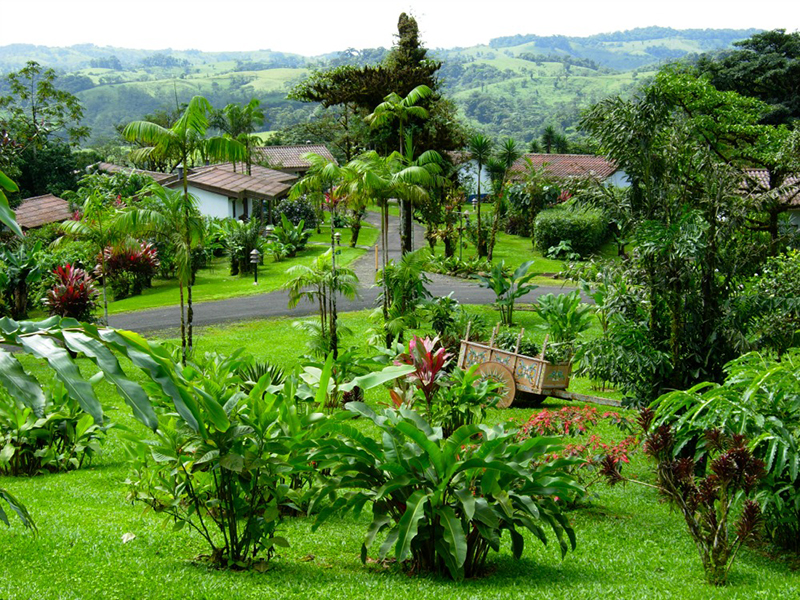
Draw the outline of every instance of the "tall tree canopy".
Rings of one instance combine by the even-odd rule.
[[[771,110],[764,115],[763,122],[771,124],[788,124],[800,119],[800,39],[800,32],[787,33],[782,28],[758,33],[747,39],[733,44],[737,49],[717,55],[703,55],[697,62],[698,71],[709,76],[712,84],[719,90],[730,91],[760,99],[770,105]]]
[[[19,71],[8,74],[5,78],[9,94],[0,98],[0,167],[17,180],[21,197],[51,193],[58,194],[75,185],[74,172],[77,166],[71,149],[89,135],[89,128],[80,124],[83,114],[83,108],[77,98],[57,85],[57,75],[53,69],[44,69],[36,62],[30,61]]]
[[[442,63],[428,57],[427,51],[420,42],[417,21],[403,12],[399,17],[397,43],[383,61],[376,65],[344,65],[322,71],[316,71],[292,90],[290,97],[297,100],[321,103],[323,107],[349,107],[363,117],[370,113],[392,92],[403,98],[420,85],[428,86],[434,93],[421,105],[430,113],[427,120],[410,121],[409,126],[413,131],[415,145],[421,149],[431,148],[439,150],[457,149],[463,147],[465,140],[461,127],[456,120],[456,109],[453,103],[443,98],[438,92],[440,86],[437,75]],[[397,129],[391,126],[372,130],[370,135],[362,141],[362,145],[388,151],[402,145]]]

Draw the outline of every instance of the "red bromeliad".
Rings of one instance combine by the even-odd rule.
[[[409,342],[409,351],[397,356],[395,364],[407,364],[416,366],[416,370],[406,377],[411,381],[422,391],[429,409],[433,397],[439,386],[439,382],[446,374],[445,369],[452,357],[439,343],[438,337],[432,339],[429,337],[421,338],[415,335]]]

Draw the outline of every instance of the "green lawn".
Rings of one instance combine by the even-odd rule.
[[[357,242],[359,246],[372,246],[377,242],[379,234],[379,230],[366,223],[362,223]],[[318,234],[315,228],[309,241],[330,244],[330,230],[328,225],[321,226],[321,232]],[[347,227],[345,228],[335,228],[335,231],[341,233],[341,246],[349,246],[352,236],[351,228]],[[325,221],[329,224],[329,219]]]
[[[276,262],[267,256],[264,265],[259,266],[259,282],[257,286],[253,284],[253,275],[231,276],[227,257],[214,259],[210,267],[199,270],[193,290],[193,302],[201,302],[260,294],[278,290],[288,279],[286,272],[291,266],[302,264],[309,265],[320,255],[326,251],[326,247],[321,245],[310,245],[295,258]],[[177,280],[154,280],[152,288],[145,289],[141,295],[117,301],[109,302],[109,313],[114,314],[153,308],[179,305],[179,290]],[[339,258],[341,265],[346,265],[365,253],[363,249],[343,247]]]
[[[577,549],[562,560],[553,539],[546,547],[528,535],[522,561],[513,561],[507,535],[500,554],[490,553],[487,575],[460,583],[434,577],[409,576],[396,565],[360,564],[360,545],[371,517],[366,509],[359,519],[334,519],[312,532],[310,518],[285,518],[280,530],[292,546],[281,550],[267,573],[213,570],[193,559],[207,550],[187,528],[173,533],[171,524],[127,501],[124,481],[128,474],[123,446],[115,429],[110,432],[103,455],[89,467],[77,472],[18,479],[0,476],[0,487],[7,487],[26,501],[39,526],[38,537],[24,531],[16,520],[10,529],[0,525],[3,567],[0,571],[0,598],[7,600],[41,598],[210,599],[281,598],[435,598],[649,599],[796,598],[800,595],[800,576],[787,561],[770,555],[766,549],[743,548],[732,571],[728,588],[713,588],[705,584],[698,555],[686,533],[681,517],[664,505],[654,491],[632,486],[596,487],[598,497],[592,505],[567,513],[577,535]],[[300,344],[288,318],[198,329],[198,351],[228,352],[239,348],[287,366],[297,363]],[[149,435],[103,381],[97,388],[110,418],[143,436]],[[343,322],[356,332],[348,341],[361,346],[365,341],[365,312],[344,315]],[[527,409],[492,410],[487,421],[526,420],[533,411]],[[627,472],[646,479],[651,477],[642,455],[636,454]],[[519,323],[540,334],[535,314],[519,312]],[[374,405],[387,400],[377,392],[367,399]],[[608,438],[620,435],[615,429],[600,430]],[[366,433],[373,433],[362,420],[355,424]],[[492,316],[490,307],[469,308]],[[564,402],[548,401],[548,408],[560,408]],[[122,543],[122,535],[135,534],[133,541]]]

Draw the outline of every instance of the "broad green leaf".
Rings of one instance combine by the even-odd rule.
[[[463,576],[463,567],[467,554],[467,542],[461,520],[457,518],[453,510],[450,506],[445,506],[438,511],[441,516],[440,523],[444,529],[444,533],[443,538],[455,560],[456,565]],[[459,579],[457,575],[453,574],[455,579]]]
[[[326,360],[320,375],[319,382],[319,387],[317,391],[315,400],[318,406],[324,406],[328,395],[328,385],[331,379],[331,375],[333,367],[333,353],[330,353]]]
[[[524,540],[523,536],[512,527],[509,530],[511,536],[513,557],[517,560],[521,559],[524,549]]]
[[[401,562],[407,559],[410,553],[411,544],[418,532],[419,523],[425,516],[424,508],[428,500],[428,495],[421,490],[416,490],[409,498],[404,512],[398,524],[398,537],[395,552],[396,559]]]
[[[419,445],[421,449],[425,452],[439,477],[443,477],[445,469],[444,462],[441,451],[437,445],[429,439],[425,434],[410,423],[406,421],[402,421],[396,425],[397,429]]]
[[[414,365],[405,365],[393,366],[395,365],[386,367],[380,371],[368,373],[340,386],[339,389],[343,392],[347,392],[357,387],[367,390],[399,378],[415,371]]]
[[[79,403],[83,410],[92,416],[97,424],[103,424],[103,413],[102,408],[90,384],[84,380],[78,368],[70,358],[66,350],[57,346],[53,340],[41,335],[34,335],[30,336],[24,335],[19,338],[22,345],[26,350],[38,358],[45,359],[56,373],[57,377],[61,380],[70,396]]]
[[[149,428],[155,431],[158,426],[158,421],[149,398],[143,388],[138,384],[126,377],[113,353],[100,342],[80,332],[64,330],[63,334],[65,342],[70,349],[76,352],[82,352],[99,367],[109,381],[115,385],[119,394],[132,410],[135,417]]]
[[[460,488],[455,491],[455,495],[463,507],[465,516],[469,522],[471,521],[475,512],[475,507],[476,499],[470,490],[466,488]]]
[[[0,382],[13,398],[20,400],[24,405],[30,408],[37,416],[42,417],[45,403],[45,398],[36,379],[26,373],[22,366],[11,354],[0,348]]]

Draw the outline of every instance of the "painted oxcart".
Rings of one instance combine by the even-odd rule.
[[[469,327],[465,340],[461,341],[458,366],[464,370],[478,364],[477,372],[502,383],[504,387],[504,392],[498,404],[499,408],[508,408],[517,396],[523,396],[528,400],[535,403],[539,402],[546,396],[572,397],[565,392],[568,386],[572,367],[571,363],[555,364],[543,359],[548,344],[546,338],[539,356],[529,356],[518,353],[524,330],[520,331],[514,352],[497,348],[494,344],[498,328],[493,330],[489,345],[469,340]]]

